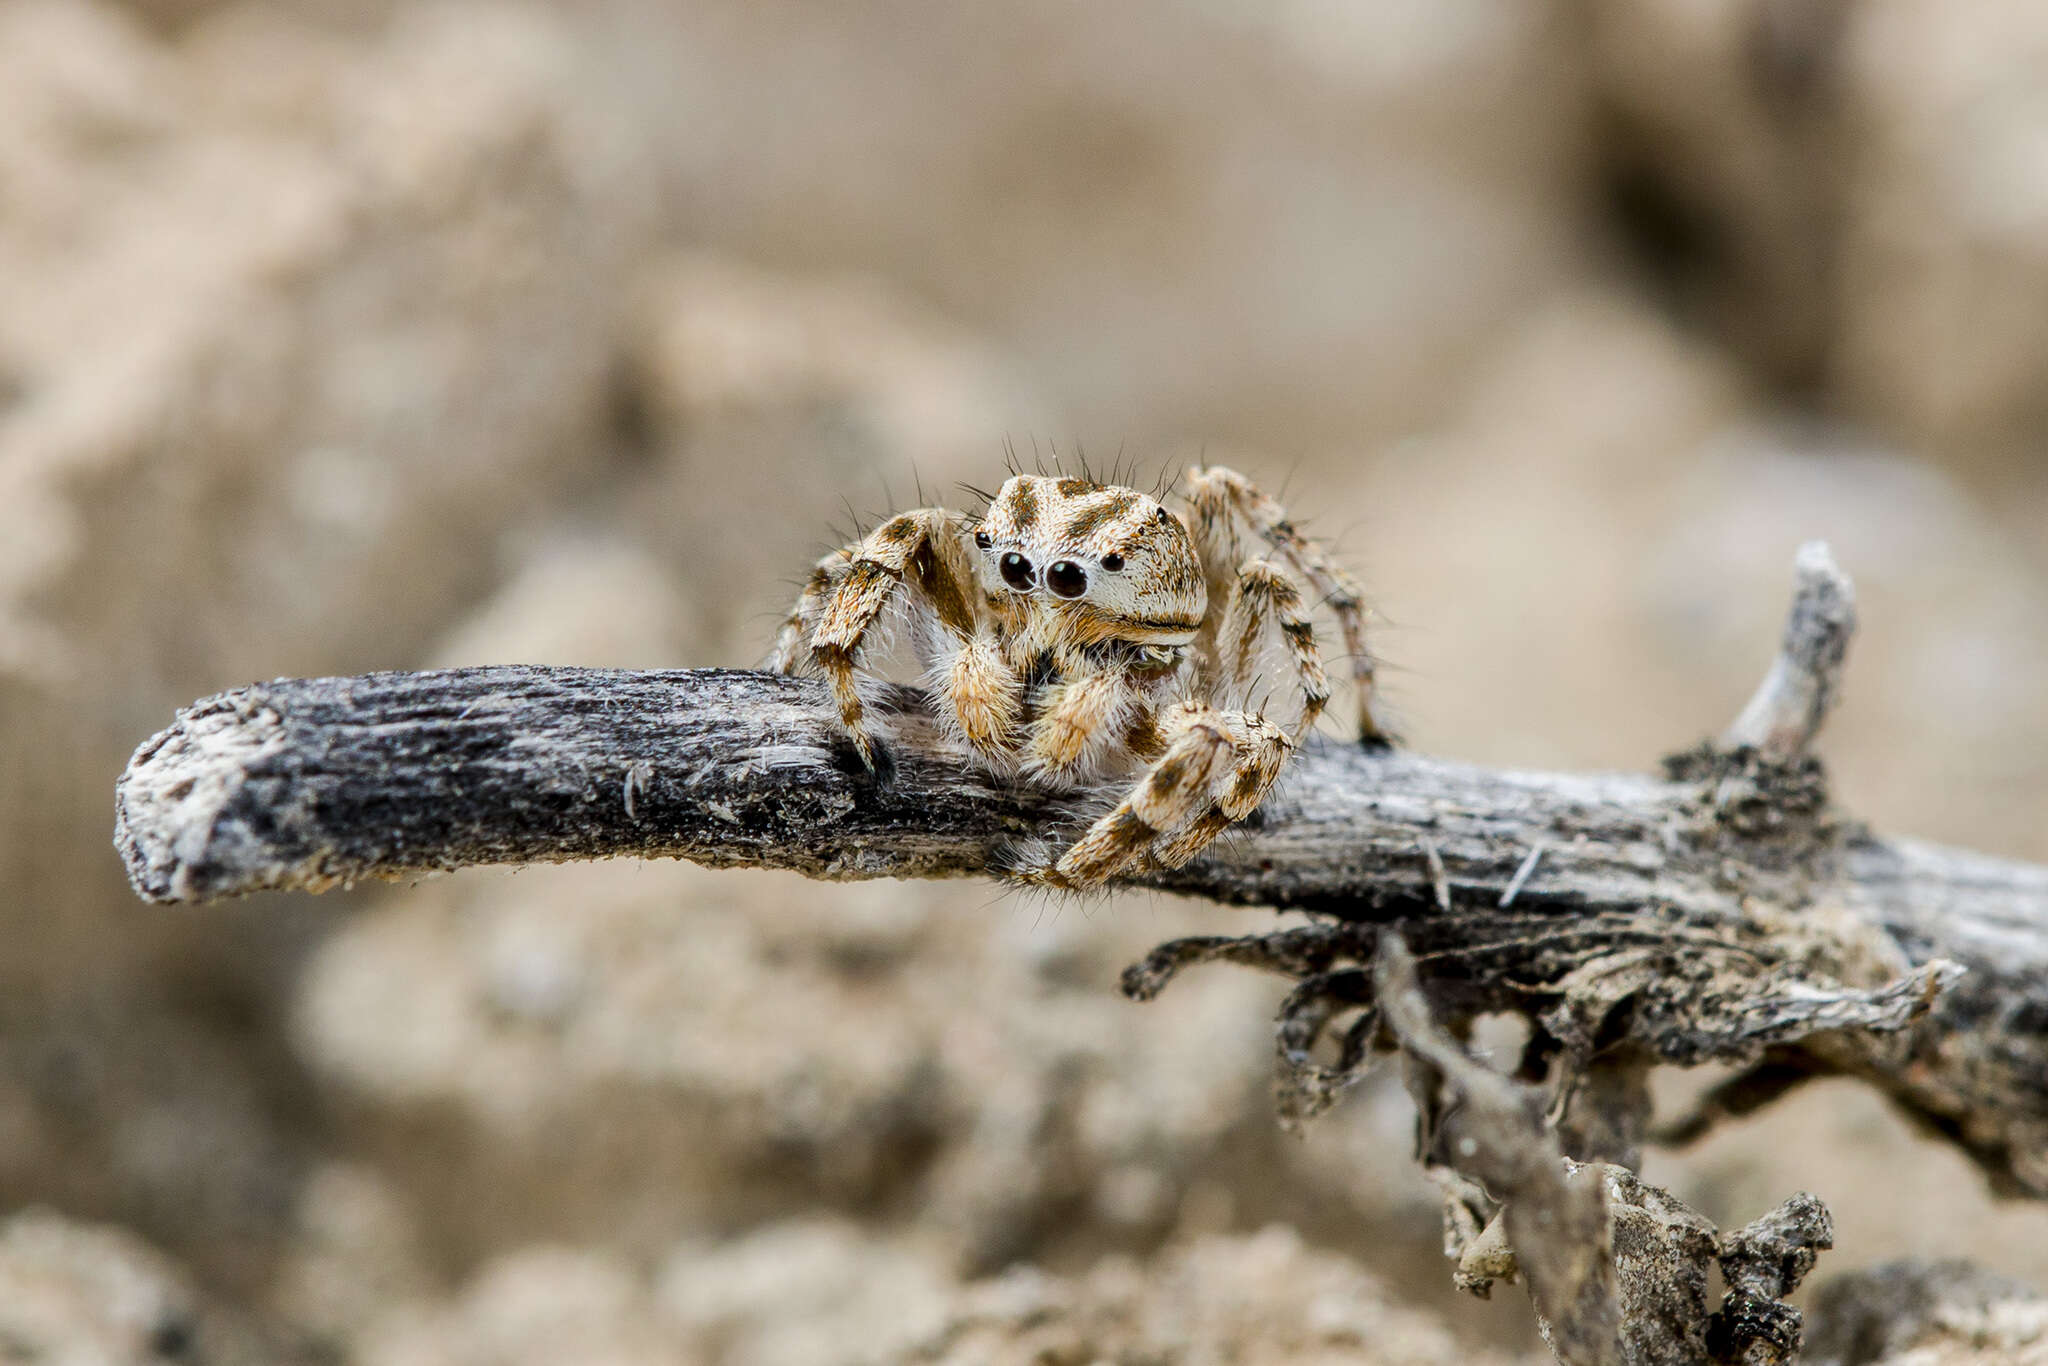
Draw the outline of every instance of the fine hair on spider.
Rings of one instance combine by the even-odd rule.
[[[1025,472],[1008,444],[1009,475],[973,514],[930,505],[895,514],[817,560],[779,634],[767,666],[785,673],[820,673],[830,684],[846,736],[870,770],[880,762],[860,684],[887,636],[900,632],[913,651],[943,726],[997,776],[1056,791],[1107,787],[1122,795],[1062,852],[1025,848],[1008,871],[1022,882],[1072,892],[1187,862],[1259,807],[1331,698],[1312,610],[1322,606],[1335,619],[1358,694],[1358,735],[1368,745],[1388,742],[1373,714],[1373,662],[1365,647],[1363,597],[1355,580],[1246,477],[1222,466],[1194,467],[1146,492],[1127,485],[1121,452],[1106,478],[1094,478],[1077,448],[1073,474],[1055,446],[1053,468]]]

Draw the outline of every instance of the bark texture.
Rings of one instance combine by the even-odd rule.
[[[1852,1059],[2023,1188],[2048,1193],[2048,869],[1872,834],[1827,809],[1814,769],[1773,766],[1754,751],[1697,751],[1673,763],[1674,778],[1504,772],[1415,755],[1318,744],[1300,758],[1280,796],[1212,856],[1149,882],[1228,903],[1314,911],[1356,924],[1415,925],[1418,942],[1491,978],[1561,981],[1572,967],[1624,954],[1667,983],[1718,975],[1727,965],[1825,968],[1838,986],[1709,1019],[1669,1014],[1668,988],[1624,996],[1670,1062],[1759,1053],[1799,1033],[1867,1023],[1870,985],[1908,1016],[1931,999],[1931,1014],[1884,1056]],[[987,875],[1019,841],[1080,828],[1101,802],[1014,789],[989,778],[944,741],[917,693],[892,688],[876,709],[891,734],[892,772],[874,780],[835,733],[821,684],[729,670],[658,673],[507,667],[270,682],[199,701],[138,750],[118,788],[116,839],[138,893],[151,901],[184,902],[461,867],[631,855],[786,868],[823,878]]]
[[[1793,1359],[1800,1316],[1782,1302],[1831,1237],[1826,1211],[1805,1195],[1726,1235],[1631,1173],[1646,1137],[1682,1143],[1825,1072],[1858,1074],[1971,1155],[2002,1191],[2048,1196],[2048,869],[1873,834],[1833,807],[1809,744],[1825,719],[1855,622],[1853,591],[1820,546],[1804,549],[1783,647],[1757,694],[1721,738],[1669,759],[1661,776],[1522,773],[1323,742],[1306,749],[1275,799],[1201,861],[1145,879],[1154,887],[1234,904],[1311,912],[1309,924],[1262,935],[1169,943],[1126,975],[1126,992],[1145,999],[1188,965],[1219,957],[1292,977],[1277,1036],[1283,1118],[1312,1116],[1386,1051],[1400,1054],[1423,1117],[1417,1156],[1445,1188],[1448,1248],[1460,1283],[1479,1294],[1503,1277],[1527,1281],[1551,1345],[1566,1362]],[[268,682],[197,702],[137,752],[118,787],[116,841],[140,896],[183,902],[484,864],[634,855],[792,869],[817,878],[1001,876],[1023,849],[1071,837],[1104,808],[1104,793],[1050,795],[993,779],[947,738],[916,690],[878,687],[871,710],[888,751],[879,776],[859,765],[818,682],[724,670],[660,673],[511,667]],[[1699,1110],[1651,1131],[1644,1077],[1654,1063],[1743,1065]],[[1530,1037],[1510,1074],[1480,1066],[1459,1043],[1473,1019],[1493,1011],[1525,1017]],[[1717,1260],[1729,1290],[1719,1309],[1706,1306],[1707,1263]]]

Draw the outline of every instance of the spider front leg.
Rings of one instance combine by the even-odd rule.
[[[1204,810],[1185,826],[1161,838],[1149,854],[1152,862],[1163,868],[1178,868],[1190,861],[1231,826],[1247,818],[1263,802],[1296,749],[1296,743],[1278,727],[1257,714],[1223,712],[1236,744],[1236,760],[1227,782]]]
[[[1281,505],[1235,471],[1219,466],[1188,470],[1186,495],[1193,513],[1194,529],[1212,576],[1240,563],[1244,555],[1242,541],[1253,536],[1264,542],[1288,569],[1312,586],[1335,615],[1349,655],[1358,692],[1360,738],[1368,744],[1386,745],[1390,740],[1373,713],[1375,666],[1365,641],[1363,593],[1355,579],[1317,544],[1301,535]]]
[[[825,610],[833,589],[845,576],[858,546],[850,544],[833,551],[818,560],[780,630],[764,665],[767,670],[783,674],[796,674],[808,662],[812,635]]]
[[[991,636],[976,634],[933,669],[930,682],[947,704],[939,710],[942,722],[1000,772],[1013,761],[1017,730],[1023,711],[1024,685]]]
[[[877,527],[849,552],[842,572],[826,559],[819,568],[825,579],[815,595],[807,586],[806,597],[823,597],[810,629],[809,660],[829,682],[843,723],[863,763],[872,771],[875,765],[872,739],[865,728],[855,669],[868,634],[883,615],[899,588],[910,588],[916,609],[929,613],[938,628],[965,644],[974,631],[975,576],[955,525],[957,515],[936,507],[901,513]],[[790,625],[801,629],[806,617],[806,600],[801,598]]]
[[[1077,889],[1096,887],[1114,877],[1150,866],[1175,867],[1184,864],[1229,826],[1249,814],[1266,795],[1294,748],[1286,734],[1260,717],[1242,712],[1222,712],[1202,702],[1184,702],[1171,709],[1159,722],[1166,748],[1114,810],[1103,816],[1059,859],[1047,881]]]
[[[1289,732],[1297,743],[1311,731],[1329,699],[1329,688],[1315,634],[1299,587],[1291,575],[1268,560],[1251,560],[1239,570],[1223,614],[1215,645],[1222,697],[1246,708],[1251,704],[1251,691],[1263,679],[1266,654],[1276,633],[1299,690],[1299,712]]]

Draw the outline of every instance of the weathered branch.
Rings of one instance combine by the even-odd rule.
[[[1459,1282],[1482,1295],[1501,1276],[1526,1281],[1545,1339],[1564,1366],[1614,1366],[1669,1362],[1760,1366],[1797,1360],[1802,1337],[1802,1315],[1783,1301],[1813,1267],[1817,1252],[1832,1245],[1832,1220],[1818,1199],[1801,1193],[1743,1229],[1721,1234],[1706,1218],[1621,1165],[1567,1158],[1548,1112],[1547,1089],[1518,1082],[1471,1058],[1444,1030],[1404,943],[1390,933],[1376,952],[1375,988],[1419,1116],[1418,1158],[1446,1191],[1451,1237],[1459,1246]],[[1718,1266],[1726,1286],[1722,1305],[1709,1310],[1709,1273]]]
[[[1630,1048],[1653,1060],[1736,1059],[1786,1075],[1846,1070],[1871,1079],[1978,1159],[2003,1188],[2048,1195],[2048,869],[1873,835],[1835,815],[1806,745],[1826,708],[1849,629],[1847,584],[1818,551],[1806,551],[1785,653],[1733,732],[1740,747],[1705,746],[1671,762],[1669,777],[1514,772],[1330,743],[1311,745],[1260,815],[1192,866],[1146,878],[1150,885],[1230,903],[1310,910],[1359,926],[1399,926],[1432,981],[1454,981],[1472,1007],[1538,1010],[1548,1039],[1586,1059]],[[1102,808],[1098,794],[1048,795],[994,780],[945,739],[916,691],[879,689],[873,709],[893,762],[880,782],[853,761],[820,684],[741,671],[633,672],[516,667],[271,682],[197,702],[137,752],[118,788],[116,841],[141,896],[181,902],[482,864],[637,855],[791,869],[821,878],[987,876],[1020,840],[1072,833]]]
[[[1546,1339],[1564,1366],[1621,1366],[1623,1327],[1606,1190],[1598,1168],[1570,1169],[1547,1117],[1545,1095],[1472,1060],[1438,1025],[1433,1007],[1419,983],[1416,964],[1398,935],[1387,935],[1376,954],[1375,995],[1405,1060],[1405,1079],[1418,1107],[1424,1165],[1457,1176],[1500,1204],[1504,1247],[1514,1259],[1513,1273],[1526,1280]],[[1468,1248],[1466,1274],[1474,1283],[1486,1278],[1473,1272]]]
[[[1796,559],[1796,590],[1779,653],[1756,693],[1720,739],[1723,749],[1754,748],[1777,760],[1786,762],[1804,753],[1820,729],[1833,702],[1848,647],[1856,626],[1854,586],[1834,562],[1826,543],[1811,542],[1801,546]]]
[[[1174,892],[1317,913],[1305,927],[1167,944],[1125,975],[1126,992],[1147,999],[1189,964],[1223,958],[1293,978],[1276,1033],[1282,1116],[1293,1123],[1323,1109],[1385,1050],[1399,1051],[1421,1118],[1419,1157],[1442,1186],[1457,1282],[1479,1294],[1503,1276],[1528,1283],[1547,1338],[1566,1363],[1791,1361],[1800,1350],[1801,1316],[1782,1301],[1832,1237],[1826,1210],[1804,1195],[1730,1235],[1630,1172],[1649,1129],[1648,1067],[1722,1059],[1747,1066],[1661,1137],[1684,1142],[1829,1070],[1862,1075],[1974,1156],[2001,1189],[2048,1196],[2048,870],[1871,834],[1833,810],[1811,745],[1835,696],[1854,621],[1853,590],[1821,545],[1804,547],[1782,649],[1759,690],[1721,739],[1667,760],[1665,777],[1520,773],[1332,744],[1310,745],[1277,796],[1203,860],[1145,880]],[[1069,838],[1103,809],[1104,793],[1051,795],[995,779],[946,738],[919,692],[878,688],[870,712],[888,738],[882,777],[857,764],[819,684],[760,674],[502,668],[273,682],[202,700],[137,752],[117,789],[116,842],[142,897],[185,902],[483,864],[636,855],[794,869],[819,878],[1001,875],[1017,845]],[[1482,1066],[1457,1041],[1488,1010],[1526,1017],[1531,1035],[1508,1073]],[[1707,1306],[1710,1265],[1728,1284],[1721,1308]]]

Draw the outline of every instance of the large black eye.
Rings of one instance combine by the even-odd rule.
[[[1103,569],[1112,573],[1120,571],[1124,567],[1125,559],[1121,554],[1111,553],[1103,556],[1100,562]]]
[[[1032,564],[1025,556],[1013,551],[1002,555],[999,567],[1001,575],[1007,584],[1019,591],[1027,591],[1035,585],[1035,573]]]
[[[1064,598],[1075,598],[1085,593],[1088,583],[1086,575],[1079,565],[1069,560],[1062,560],[1051,564],[1046,573],[1046,585],[1056,594]]]
[[[984,550],[989,549],[992,544],[991,534],[985,531],[979,530],[974,533],[973,539],[977,547]]]

